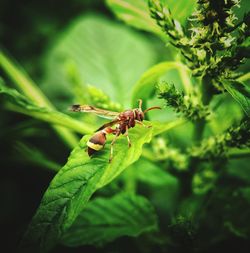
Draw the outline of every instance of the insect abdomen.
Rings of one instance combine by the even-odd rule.
[[[98,131],[91,137],[87,143],[88,149],[88,155],[90,156],[96,152],[97,151],[101,150],[104,146],[106,142],[106,133],[102,131]]]

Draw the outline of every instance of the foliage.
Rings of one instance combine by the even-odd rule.
[[[244,110],[248,117],[250,116],[249,112],[250,104],[250,94],[249,87],[242,83],[235,81],[224,81],[223,85],[228,92],[241,106],[243,110]]]
[[[80,90],[85,89],[86,84],[90,84],[104,91],[114,101],[122,105],[118,109],[130,106],[130,98],[133,85],[146,69],[153,65],[156,57],[152,47],[149,42],[145,40],[138,34],[114,23],[105,18],[88,15],[80,19],[71,26],[60,38],[48,54],[46,61],[47,73],[41,89],[45,91],[49,90],[54,99],[61,96],[68,97],[74,100],[71,88],[68,81],[72,82],[72,75],[68,69],[71,67],[79,78],[75,84],[78,85]],[[85,99],[81,103],[92,103],[96,101]],[[126,54],[133,46],[134,54]]]
[[[149,14],[149,10],[147,7],[147,0],[138,0],[134,1],[128,0],[106,0],[107,4],[117,17],[124,21],[128,24],[137,28],[151,32],[161,36],[165,36],[164,35],[153,21],[148,14]],[[173,11],[173,15],[178,15],[179,19],[183,24],[185,22],[187,17],[191,14],[193,10],[196,2],[192,0],[188,2],[182,0],[177,3],[173,0],[166,1],[162,0],[161,2],[168,5]]]
[[[8,88],[0,82],[0,93],[8,102],[7,107],[11,110],[42,120],[48,122],[52,124],[61,125],[78,132],[83,134],[85,133],[89,133],[92,131],[92,127],[89,125],[75,120],[64,114],[48,108],[39,106],[35,104],[23,95],[16,90]]]
[[[203,140],[200,147],[193,147],[190,152],[192,156],[201,158],[202,159],[217,159],[226,155],[228,148],[236,147],[239,148],[246,148],[250,146],[250,138],[249,140],[250,133],[249,131],[250,127],[250,123],[249,119],[245,119],[247,120],[243,120],[239,126],[230,128],[222,134],[220,135],[211,137],[208,139]]]
[[[30,223],[25,219],[26,232],[19,236],[19,250],[26,252],[70,252],[73,247],[81,251],[108,252],[210,252],[227,250],[227,244],[240,249],[240,243],[249,246],[250,233],[248,224],[250,196],[250,180],[248,168],[250,155],[250,120],[249,57],[250,11],[240,7],[240,0],[200,0],[196,1],[148,0],[105,0],[106,6],[120,19],[133,28],[109,19],[110,13],[104,15],[88,14],[77,17],[46,47],[37,67],[43,70],[38,76],[25,64],[34,81],[3,48],[0,52],[0,83],[1,123],[1,142],[7,146],[0,156],[7,169],[18,166],[31,168],[28,173],[31,178],[35,167],[48,169],[36,171],[46,178],[42,182],[32,208],[28,208]],[[126,137],[120,136],[114,146],[113,161],[109,161],[111,144],[114,136],[108,135],[104,148],[90,157],[86,151],[88,141],[99,127],[108,122],[91,115],[71,112],[67,109],[73,104],[88,104],[104,109],[119,112],[129,108],[138,108],[138,98],[143,100],[143,110],[152,106],[162,106],[161,110],[147,112],[142,126],[138,124],[128,132],[132,144],[129,148]],[[8,187],[10,193],[16,187]]]
[[[62,242],[67,245],[76,246],[84,244],[101,245],[110,241],[112,241],[121,236],[127,235],[132,236],[137,236],[143,233],[148,232],[157,231],[157,220],[152,206],[148,200],[141,196],[125,193],[120,193],[109,199],[98,198],[89,203],[84,211],[78,217],[72,226],[62,238]]]

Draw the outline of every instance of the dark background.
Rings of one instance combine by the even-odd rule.
[[[51,150],[51,157],[62,164],[64,164],[70,150],[54,135],[54,131],[50,129],[47,124],[36,121],[22,115],[0,109],[0,144],[1,150],[0,154],[1,168],[0,186],[1,200],[0,218],[1,230],[1,248],[6,252],[16,252],[16,248],[27,226],[40,202],[42,196],[54,175],[50,172],[33,164],[21,159],[17,151],[14,147],[19,140],[26,141],[35,146],[39,146],[45,149],[54,146]],[[70,21],[85,13],[94,12],[99,12],[111,17],[113,16],[106,7],[103,0],[86,0],[82,1],[78,0],[70,1],[63,0],[59,1],[34,1],[26,0],[22,1],[14,0],[1,0],[0,5],[0,45],[11,55],[16,59],[35,80],[39,80],[42,75],[42,56],[53,42],[58,34],[67,26]],[[59,247],[52,252],[91,252],[95,249],[94,248],[84,247],[78,250],[63,247]],[[27,125],[41,129],[39,137],[28,132]],[[56,151],[60,149],[60,153]]]

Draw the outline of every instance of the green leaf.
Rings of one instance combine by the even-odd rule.
[[[171,129],[175,128],[184,124],[187,123],[187,120],[183,118],[182,119],[170,120],[172,121],[164,122],[165,123],[159,122],[153,122],[149,123],[153,126],[153,136],[155,136],[167,131]]]
[[[39,247],[42,252],[51,249],[58,241],[63,233],[69,228],[85,206],[91,196],[97,189],[102,187],[110,182],[121,173],[124,169],[137,160],[140,156],[142,151],[142,147],[145,142],[149,142],[152,136],[152,128],[146,128],[138,126],[130,131],[130,137],[132,144],[131,148],[128,148],[126,138],[120,138],[117,142],[114,148],[114,157],[111,163],[108,162],[109,158],[110,140],[103,150],[105,151],[100,151],[97,155],[90,159],[86,152],[86,143],[90,136],[83,137],[79,144],[72,152],[65,166],[62,168],[51,182],[31,223],[27,232],[23,243],[23,247],[30,247],[35,246],[35,248]]]
[[[61,167],[59,164],[47,157],[48,156],[34,146],[27,145],[23,143],[19,142],[17,142],[15,148],[17,151],[17,152],[21,154],[21,159],[25,159],[23,160],[25,161],[21,160],[23,163],[27,163],[27,161],[35,165],[36,166],[47,169],[51,171],[57,172],[59,171]]]
[[[147,0],[106,0],[106,2],[109,7],[114,13],[117,17],[133,27],[151,32],[163,38],[164,34],[161,30],[156,24],[156,22],[150,17],[149,8],[148,10]],[[190,16],[194,9],[196,0],[184,1],[186,0],[161,0],[161,2],[167,6],[171,11],[172,15],[178,19],[183,25],[189,16]]]
[[[149,10],[147,5],[147,1],[143,0],[106,0],[106,3],[109,7],[119,19],[123,20],[126,23],[138,29],[140,29],[148,31],[156,34],[162,37],[164,37],[164,33],[161,31],[160,27],[158,27],[156,23],[150,16]]]
[[[39,106],[34,103],[14,89],[7,88],[0,80],[0,95],[4,97],[7,101],[7,108],[16,112],[18,112],[49,123],[66,127],[82,134],[89,133],[93,131],[93,127],[85,123],[76,120],[65,114],[59,112],[55,110],[44,107]]]
[[[73,61],[68,61],[68,62],[65,67],[66,67],[67,78],[71,86],[72,92],[74,95],[74,101],[75,101],[79,104],[89,104],[95,106],[99,108],[106,109],[114,111],[122,111],[122,106],[118,103],[114,103],[106,93],[92,85],[86,85],[81,79],[81,77],[76,65]]]
[[[217,186],[214,190],[212,195],[207,203],[207,209],[203,209],[201,210],[203,213],[201,222],[207,225],[202,227],[208,231],[208,237],[213,242],[216,237],[221,240],[225,238],[232,238],[232,235],[248,240],[250,236],[250,227],[247,221],[250,214],[250,189],[247,185],[243,187],[239,185],[239,181],[232,177],[227,177],[226,174],[223,178],[223,184]],[[216,223],[217,230],[211,230],[211,225]],[[203,211],[209,210],[209,215]],[[210,243],[206,238],[206,244]]]
[[[188,0],[190,1],[182,0],[177,0],[179,1],[173,0],[161,0],[161,2],[167,6],[171,11],[173,17],[183,24],[186,22],[188,17],[192,14],[195,9],[197,0]]]
[[[241,157],[241,159],[230,159],[228,162],[228,173],[233,177],[238,178],[248,184],[250,184],[250,172],[249,159],[249,155],[250,151],[248,148],[248,155],[247,153],[246,157]],[[245,150],[241,150],[239,151],[243,151]]]
[[[209,127],[212,131],[214,135],[225,132],[232,124],[233,126],[235,122],[239,122],[241,121],[243,116],[244,116],[244,112],[241,107],[239,103],[235,103],[235,100],[227,93],[226,93],[219,96],[215,96],[211,102],[210,107],[211,108],[215,111],[217,112],[213,114],[213,116],[209,121]],[[223,117],[223,121],[221,120]]]
[[[51,109],[55,109],[55,108],[41,90],[21,68],[16,62],[5,54],[0,50],[0,67],[13,82],[16,86],[19,89],[33,102],[40,106],[45,106]],[[65,143],[70,147],[74,147],[77,143],[78,140],[76,135],[70,130],[60,126],[54,125],[53,128]]]
[[[130,184],[125,188],[128,190],[132,190],[136,189],[137,182],[139,182],[138,187],[140,189],[146,189],[150,197],[150,201],[154,204],[154,206],[164,214],[165,219],[171,218],[176,210],[176,204],[178,199],[179,193],[179,182],[177,178],[161,168],[159,164],[149,161],[142,156],[139,160],[130,166],[123,174],[123,179],[129,179],[124,182]],[[131,181],[134,182],[134,186],[133,184],[131,188]]]
[[[224,79],[223,84],[225,88],[230,94],[241,106],[243,110],[244,110],[248,117],[250,116],[250,88],[244,84],[237,81],[231,81],[225,80]]]
[[[249,72],[247,73],[246,73],[238,78],[237,77],[237,81],[242,82],[248,81],[250,78],[250,72]]]
[[[130,100],[132,87],[145,70],[155,63],[156,57],[155,53],[151,45],[146,38],[122,25],[117,24],[102,17],[93,15],[81,18],[72,24],[66,32],[62,34],[58,41],[50,52],[48,52],[47,64],[47,77],[44,81],[43,89],[48,90],[49,95],[59,99],[62,95],[67,98],[73,99],[72,88],[67,76],[67,71],[65,71],[69,61],[74,63],[80,75],[80,79],[87,84],[94,85],[109,95],[112,101],[118,102],[125,106],[130,106]],[[83,94],[86,91],[82,89]]]
[[[164,186],[169,185],[167,186],[177,185],[177,179],[166,171],[164,171],[154,163],[151,162],[145,159],[140,159],[135,163],[131,165],[129,169],[131,169],[136,172],[135,176],[138,180],[144,183],[154,186]]]
[[[152,205],[146,198],[137,195],[125,193],[121,193],[109,199],[105,198],[97,198],[89,202],[85,209],[78,217],[70,228],[61,239],[62,243],[68,246],[74,247],[82,245],[102,245],[108,242],[110,242],[122,236],[131,236],[135,237],[143,233],[148,232],[157,231],[158,227],[157,222],[157,218]]]
[[[104,149],[91,158],[89,158],[86,152],[86,144],[90,136],[84,136],[77,147],[73,150],[66,164],[58,173],[51,182],[49,187],[44,195],[39,208],[33,218],[23,241],[23,247],[31,247],[40,248],[42,252],[51,249],[58,241],[62,235],[72,224],[77,217],[82,211],[89,199],[95,191],[109,183],[113,180],[130,165],[139,159],[142,152],[142,146],[151,140],[153,134],[160,134],[160,129],[153,130],[158,123],[150,124],[154,126],[149,128],[137,126],[129,131],[129,135],[131,140],[132,146],[129,148],[125,137],[121,136],[117,141],[114,147],[114,157],[111,163],[109,163],[110,137]],[[164,125],[162,131],[168,130],[179,124],[170,122],[168,128]]]
[[[185,69],[184,65],[178,62],[173,62],[169,61],[171,62],[163,62],[156,65],[151,68],[145,72],[136,84],[133,89],[132,96],[132,106],[136,106],[138,102],[139,97],[140,98],[146,101],[154,96],[156,91],[155,86],[159,79],[165,74],[169,71],[175,69]]]

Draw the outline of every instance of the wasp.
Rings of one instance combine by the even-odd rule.
[[[106,141],[106,135],[111,134],[115,135],[111,143],[109,162],[111,162],[113,158],[113,153],[114,145],[117,139],[121,134],[126,136],[128,142],[128,146],[131,147],[131,142],[128,133],[128,129],[134,127],[137,123],[143,126],[148,127],[152,126],[147,126],[143,124],[144,117],[145,113],[151,110],[158,109],[162,109],[157,106],[151,107],[143,111],[142,110],[142,101],[143,100],[139,99],[139,108],[129,109],[122,112],[116,112],[102,109],[89,105],[82,105],[76,104],[71,106],[70,110],[74,112],[84,112],[93,113],[101,117],[111,119],[113,120],[101,126],[87,142],[87,152],[90,157],[95,153],[100,150],[104,148]]]

